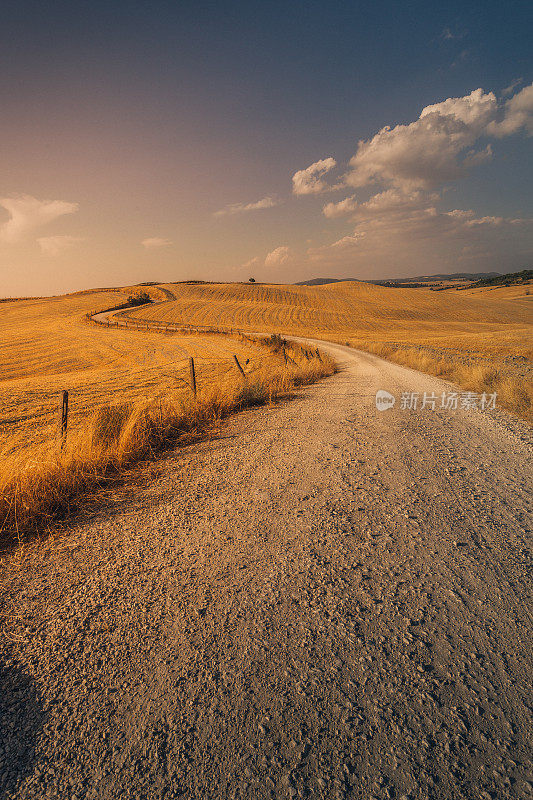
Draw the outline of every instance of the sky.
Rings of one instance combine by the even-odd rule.
[[[533,248],[533,65],[531,42],[533,6],[525,2],[326,2],[223,2],[27,2],[5,5],[0,30],[0,297],[49,295],[93,287],[128,285],[143,281],[248,280],[288,283],[319,276],[373,279],[448,272],[512,271],[531,267]]]

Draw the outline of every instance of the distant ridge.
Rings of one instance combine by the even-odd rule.
[[[377,285],[384,285],[399,284],[432,280],[477,280],[498,278],[503,274],[498,272],[488,272],[486,273],[464,273],[438,274],[400,278],[373,280],[369,279],[365,280],[352,278],[325,278],[319,277],[304,281],[297,282],[295,285],[306,285],[311,286],[339,282],[362,282]]]

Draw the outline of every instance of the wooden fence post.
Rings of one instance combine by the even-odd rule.
[[[244,370],[240,364],[236,355],[233,355],[234,360],[239,370],[243,377],[246,377],[246,372],[245,374]]]
[[[65,443],[67,434],[68,420],[68,398],[69,394],[67,390],[63,390],[61,398],[60,414],[60,426],[61,448],[62,450]]]
[[[196,379],[194,361],[193,357],[189,357],[190,379],[190,383],[191,389],[196,397],[196,393],[197,395]]]

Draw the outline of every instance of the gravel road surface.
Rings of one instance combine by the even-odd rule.
[[[211,440],[165,455],[157,478],[139,487],[132,496],[5,561],[0,580],[5,609],[0,667],[0,796],[7,798],[129,799],[214,798],[506,799],[532,797],[531,704],[531,446],[529,426],[501,411],[440,410],[440,395],[450,384],[341,346],[326,345],[344,366],[340,373],[302,391],[290,402],[245,412],[223,424]],[[401,410],[400,392],[435,392],[439,397],[436,409]],[[397,396],[395,407],[378,412],[374,395],[381,388]]]

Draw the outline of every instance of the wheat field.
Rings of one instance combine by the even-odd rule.
[[[203,326],[208,325],[251,332],[272,332],[329,338],[333,335],[360,337],[364,335],[374,340],[392,337],[409,341],[438,337],[484,334],[497,331],[516,331],[522,334],[532,322],[530,296],[513,299],[500,296],[497,303],[494,291],[481,294],[462,292],[433,292],[429,290],[390,288],[361,283],[343,282],[316,287],[245,284],[170,284],[164,285],[177,299],[154,304],[128,312],[130,318]]]
[[[49,520],[76,504],[78,496],[101,486],[111,472],[120,472],[124,467],[186,435],[196,434],[221,417],[248,404],[279,396],[295,385],[311,381],[334,370],[332,361],[306,358],[297,348],[288,348],[289,367],[275,343],[269,347],[245,338],[225,335],[169,334],[90,325],[85,315],[124,303],[131,287],[122,290],[101,290],[51,298],[0,302],[0,538],[12,537]],[[59,400],[64,389],[69,391],[68,435],[64,444],[58,436]],[[188,369],[191,355],[195,361],[197,397],[190,390]],[[155,298],[170,296],[156,287],[149,292]],[[234,355],[245,369],[246,379],[239,372]]]
[[[90,324],[85,315],[121,305],[136,287],[87,291],[60,297],[0,302],[0,458],[0,531],[18,532],[72,505],[79,494],[97,488],[107,475],[190,431],[203,429],[214,420],[247,404],[279,396],[296,384],[309,382],[334,371],[332,360],[310,360],[295,346],[287,366],[275,341],[270,349],[244,336],[224,335],[224,331],[312,336],[344,343],[450,380],[474,391],[498,391],[499,403],[530,420],[532,401],[532,301],[527,287],[437,292],[421,289],[399,289],[347,282],[315,287],[235,284],[163,284],[144,288],[154,301],[149,305],[121,312],[122,318],[149,325],[155,322],[183,326],[182,332],[165,334],[160,331]],[[63,389],[69,390],[69,427],[66,445],[61,450],[58,437],[59,398]],[[188,384],[188,357],[195,359],[199,396],[195,400]],[[236,355],[248,374],[244,382],[232,356]],[[216,329],[218,333],[195,331],[195,326]]]
[[[261,358],[256,348],[222,336],[162,336],[157,333],[107,329],[86,324],[84,313],[120,304],[126,296],[119,291],[91,293],[39,300],[0,303],[0,362],[2,366],[0,381],[0,441],[6,446],[6,436],[14,448],[18,433],[31,435],[32,442],[46,440],[57,427],[58,399],[62,389],[70,391],[70,423],[74,428],[103,403],[124,402],[157,397],[185,388],[189,356],[194,356],[199,384],[235,373],[233,354],[244,361],[249,358],[257,367]]]
[[[498,392],[503,406],[529,419],[532,417],[533,297],[528,286],[517,286],[440,291],[382,287],[352,281],[320,286],[221,284],[165,284],[164,289],[176,298],[127,312],[130,319],[182,324],[210,325],[247,331],[292,334],[332,340],[370,351],[403,364],[449,379],[470,390]]]

